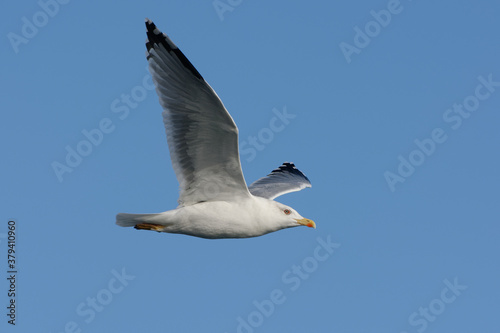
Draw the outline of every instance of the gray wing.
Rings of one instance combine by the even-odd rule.
[[[297,169],[293,163],[284,162],[279,168],[274,170],[268,175],[252,183],[248,188],[252,195],[272,199],[284,194],[296,191],[299,191],[307,187],[311,187],[312,186],[309,180],[301,171]]]
[[[235,200],[238,196],[250,196],[242,173],[238,148],[238,130],[232,118],[215,92],[169,37],[158,30],[152,21],[146,19],[147,39],[146,44],[149,67],[163,111],[163,117],[172,164],[180,185],[179,205],[188,205],[203,201],[226,200]]]

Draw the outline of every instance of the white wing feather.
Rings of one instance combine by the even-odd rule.
[[[163,116],[172,164],[180,186],[179,204],[183,206],[205,201],[225,200],[230,201],[242,196],[250,196],[241,168],[238,147],[238,130],[232,118],[215,92],[173,42],[164,34],[159,31],[151,20],[146,20],[147,33],[148,39],[146,43],[149,66],[163,110]]]

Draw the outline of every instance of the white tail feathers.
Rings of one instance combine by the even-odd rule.
[[[120,213],[116,215],[116,224],[123,227],[133,227],[137,225],[138,224],[151,222],[153,218],[157,216],[160,214],[134,214]]]

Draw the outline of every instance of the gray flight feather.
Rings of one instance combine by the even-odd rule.
[[[301,190],[307,187],[311,187],[312,186],[309,180],[301,171],[297,169],[293,163],[285,162],[278,168],[272,171],[269,175],[258,180],[253,183],[248,187],[250,192],[252,195],[270,199],[273,199],[281,195],[292,192]]]

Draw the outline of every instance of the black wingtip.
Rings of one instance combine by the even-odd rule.
[[[310,183],[310,181],[307,176],[303,173],[295,166],[293,162],[284,162],[283,164],[276,169],[273,170],[269,175],[286,172],[294,174],[300,176],[304,178]]]
[[[199,79],[203,80],[202,76],[174,43],[170,39],[166,34],[162,33],[150,19],[146,18],[145,23],[147,31],[147,36],[146,47],[148,52],[147,59],[151,58],[151,54],[149,51],[155,47],[155,45],[163,45],[168,52],[174,54],[189,71]]]

